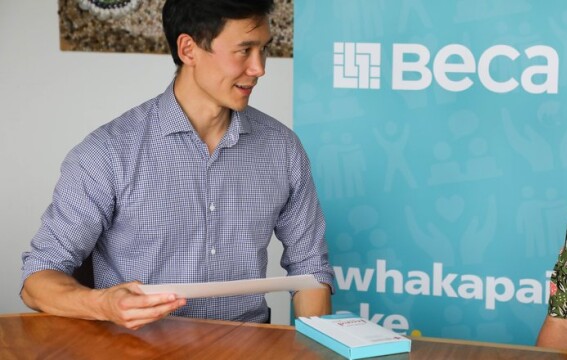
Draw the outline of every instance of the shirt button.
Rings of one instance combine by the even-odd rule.
[[[213,247],[211,250],[211,254],[214,255],[216,254],[216,251]]]
[[[215,207],[214,203],[211,203],[209,208],[211,212],[215,211],[216,207]]]

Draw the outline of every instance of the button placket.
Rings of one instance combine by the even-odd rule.
[[[215,279],[215,270],[216,266],[214,264],[216,257],[217,250],[215,246],[217,236],[215,227],[216,221],[215,219],[217,215],[217,205],[215,201],[217,195],[217,185],[214,178],[213,166],[214,162],[209,161],[207,168],[207,225],[208,229],[207,234],[207,251],[211,262],[209,268],[209,279]]]

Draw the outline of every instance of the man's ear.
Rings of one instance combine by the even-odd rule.
[[[195,55],[195,51],[197,46],[191,36],[187,34],[180,34],[177,39],[177,49],[178,55],[180,59],[184,64],[188,65],[192,65],[194,61]]]

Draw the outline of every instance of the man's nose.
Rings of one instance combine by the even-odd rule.
[[[251,76],[260,77],[265,74],[265,69],[266,55],[262,51],[254,52],[254,55],[250,57],[247,71],[247,75]]]

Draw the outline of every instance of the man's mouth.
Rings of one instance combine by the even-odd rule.
[[[236,84],[235,86],[241,89],[246,90],[250,90],[255,86],[253,85],[246,85]]]

